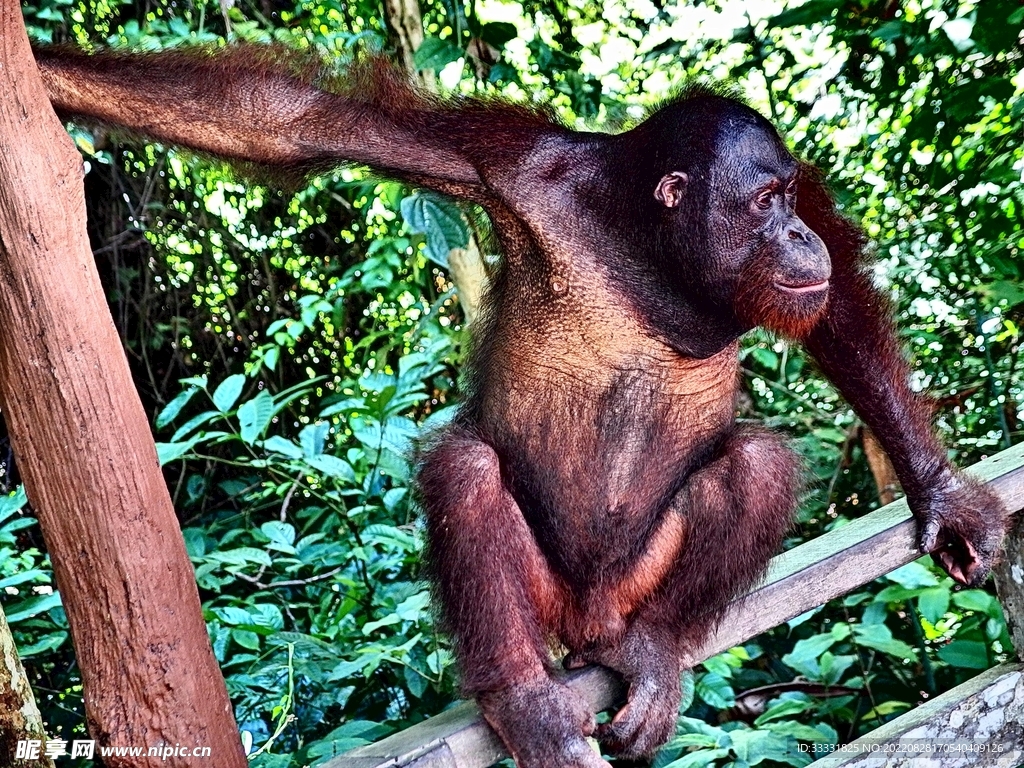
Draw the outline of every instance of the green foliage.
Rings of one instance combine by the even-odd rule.
[[[18,644],[19,653],[23,658],[45,653],[61,646],[67,638],[66,624],[59,595],[51,586],[52,579],[47,559],[35,548],[19,549],[17,532],[35,524],[35,519],[23,513],[27,500],[24,489],[19,487],[16,491],[0,498],[0,588],[13,599],[4,602],[4,613],[15,634],[15,638],[25,641]]]
[[[272,395],[252,373],[231,375],[213,388],[204,378],[192,379],[156,418],[170,429],[180,421],[169,442],[156,445],[164,463],[181,462],[186,508],[219,498],[222,510],[183,531],[200,589],[211,597],[203,603],[215,653],[223,668],[242,728],[263,745],[285,709],[295,716],[274,732],[274,748],[299,749],[303,760],[329,757],[365,742],[367,735],[387,732],[379,728],[307,731],[299,742],[298,723],[328,723],[356,717],[365,722],[397,719],[410,710],[452,697],[451,656],[434,631],[428,592],[419,572],[423,535],[410,507],[411,447],[423,427],[410,416],[429,399],[428,384],[445,370],[444,357],[452,351],[449,338],[440,337],[421,344],[397,358],[395,369],[373,370],[342,380],[333,394],[323,395],[314,381]],[[290,404],[302,401],[305,418],[297,423],[282,419]],[[285,680],[295,692],[283,705],[277,695]],[[203,473],[189,473],[188,466],[204,466]],[[198,415],[188,419],[183,401]]]
[[[455,696],[451,651],[435,628],[421,566],[422,533],[410,485],[412,445],[426,431],[451,417],[463,340],[457,290],[448,273],[448,253],[487,231],[479,212],[345,168],[290,191],[242,182],[229,169],[161,148],[127,143],[78,127],[72,134],[86,161],[88,198],[97,258],[143,401],[153,415],[158,447],[195,568],[211,637],[256,767],[314,764],[443,710]],[[613,130],[628,124],[690,76],[728,78],[781,128],[797,152],[827,170],[843,207],[864,223],[876,247],[878,279],[888,285],[914,369],[914,385],[935,395],[938,427],[957,458],[966,463],[1020,440],[1023,388],[1019,365],[1024,303],[1024,149],[1024,81],[1019,64],[1021,8],[1010,0],[930,0],[901,4],[823,0],[749,6],[743,19],[719,2],[659,5],[529,0],[520,4],[423,1],[425,40],[414,58],[447,88],[549,103],[569,125]],[[1011,639],[991,589],[957,591],[924,559],[703,663],[685,682],[684,710],[676,736],[656,759],[656,766],[803,766],[822,747],[849,740],[1009,656]],[[380,4],[356,1],[131,4],[125,0],[30,0],[23,9],[33,39],[148,49],[240,39],[310,47],[344,61],[357,46],[389,46]],[[793,346],[756,332],[744,341],[742,414],[788,433],[805,458],[810,482],[789,547],[844,524],[878,505],[855,415]],[[82,731],[81,690],[42,541],[8,461],[0,505],[0,595],[51,728],[66,737]]]
[[[456,248],[465,248],[469,241],[469,230],[458,208],[449,201],[435,194],[423,193],[416,193],[402,199],[401,210],[405,221],[411,231],[426,236],[425,253],[430,259],[444,268],[448,268],[448,252]]]

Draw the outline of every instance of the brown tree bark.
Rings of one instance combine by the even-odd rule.
[[[896,500],[900,492],[901,487],[893,465],[872,431],[867,426],[861,426],[861,433],[863,449],[871,472],[878,490],[880,503],[883,506]]]
[[[50,106],[32,57],[17,0],[0,0],[0,398],[28,495],[38,516],[68,618],[83,682],[89,732],[99,745],[209,747],[212,757],[107,757],[106,766],[208,766],[242,768],[246,763],[227,693],[209,642],[192,569],[156,456],[153,440],[103,294],[86,235],[81,159]]]
[[[421,11],[417,0],[384,0],[383,4],[385,19],[391,32],[392,39],[395,44],[398,56],[404,68],[415,81],[424,86],[429,87],[434,83],[432,70],[418,71],[414,61],[414,54],[424,40]]]
[[[39,759],[17,759],[17,746],[19,741],[36,740],[44,743],[46,738],[40,713],[37,706],[27,677],[19,657],[4,613],[0,609],[0,764],[18,768],[53,768],[53,761],[40,752]]]

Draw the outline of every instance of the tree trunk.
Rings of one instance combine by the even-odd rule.
[[[432,70],[418,70],[415,65],[414,56],[424,39],[421,13],[418,0],[384,0],[383,4],[385,19],[391,32],[392,39],[396,46],[398,56],[409,76],[423,86],[429,87],[434,83]]]
[[[20,759],[16,758],[18,742],[30,740],[45,742],[45,735],[42,720],[3,611],[0,608],[0,764],[9,765],[15,768],[53,768],[53,761],[40,752],[40,759]]]
[[[210,766],[240,768],[246,763],[223,680],[212,653],[190,562],[156,456],[153,441],[101,288],[86,234],[81,159],[51,108],[35,67],[17,0],[0,0],[0,399],[27,492],[38,515],[68,619],[82,677],[89,732],[100,746],[211,748]],[[106,766],[195,766],[201,761],[185,756],[103,758]]]
[[[898,498],[901,487],[893,465],[873,432],[866,426],[861,426],[861,434],[863,449],[878,491],[880,504],[882,506],[889,504]]]

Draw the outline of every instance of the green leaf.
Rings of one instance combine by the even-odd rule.
[[[990,641],[1000,640],[1007,628],[1005,620],[1001,618],[990,618],[986,620],[984,624],[986,638]],[[1006,647],[1005,641],[1003,646]]]
[[[417,621],[422,618],[430,602],[430,596],[428,591],[423,591],[408,598],[397,606],[395,612],[403,621]]]
[[[804,693],[787,693],[778,699],[762,714],[755,721],[755,725],[760,726],[773,720],[802,713],[813,708],[815,703]]]
[[[190,451],[204,435],[200,434],[182,442],[162,443],[156,443],[156,448],[159,464],[163,466],[179,458]]]
[[[798,7],[786,10],[769,20],[768,24],[769,28],[784,28],[796,26],[804,26],[816,23],[824,23],[831,19],[836,10],[842,7],[844,0],[812,0]]]
[[[343,481],[351,484],[355,484],[357,479],[355,471],[349,463],[341,459],[329,454],[323,454],[307,459],[308,464],[326,475]]]
[[[280,356],[280,348],[276,347],[271,347],[262,356],[263,363],[269,370],[274,371]]]
[[[255,633],[251,631],[242,629],[233,629],[231,635],[233,640],[244,648],[255,651],[259,651],[260,647],[260,643],[259,636]]]
[[[271,752],[263,752],[251,760],[248,764],[249,768],[289,768],[293,763],[291,755]]]
[[[240,395],[245,384],[246,379],[243,374],[235,374],[224,380],[217,388],[212,396],[212,400],[215,407],[222,413],[227,413],[234,405]]]
[[[203,556],[206,552],[206,537],[202,530],[195,528],[185,528],[182,532],[187,552],[190,558],[197,559]]]
[[[157,429],[161,429],[173,421],[198,390],[199,389],[193,387],[184,390],[169,402],[161,411],[157,417],[155,424]]]
[[[19,656],[23,658],[55,650],[64,644],[68,638],[68,633],[63,631],[58,631],[44,636],[37,641],[29,644],[20,644],[17,649]]]
[[[432,674],[436,675],[440,675],[443,670],[451,665],[451,656],[449,652],[439,647],[427,655],[427,665]]]
[[[264,441],[263,446],[266,450],[286,456],[289,458],[298,459],[303,458],[303,450],[297,445],[294,442],[280,436],[275,435]]]
[[[974,589],[970,589],[954,593],[952,596],[952,602],[962,609],[974,611],[988,615],[999,615],[998,603],[995,598],[982,590]]]
[[[937,585],[938,581],[934,574],[925,566],[917,562],[911,562],[889,573],[886,578],[907,589],[915,589],[923,587],[932,587]]]
[[[36,18],[40,20],[49,21],[54,21],[60,23],[64,22],[64,14],[58,9],[50,7],[45,7],[36,12]]]
[[[1006,301],[1009,306],[1013,307],[1024,302],[1024,283],[1007,280],[1000,280],[976,286],[974,290],[985,295],[994,302]],[[1024,6],[1020,9],[1024,13]]]
[[[427,687],[427,678],[408,665],[404,668],[404,677],[408,691],[416,698],[421,698]]]
[[[782,736],[790,736],[800,741],[816,743],[831,743],[835,742],[835,736],[819,728],[792,721],[770,723],[769,727],[772,731]]]
[[[755,766],[767,759],[776,759],[781,755],[786,755],[790,748],[785,738],[768,730],[754,730],[738,729],[730,732],[733,743],[732,749],[739,761],[743,761],[747,766]]]
[[[833,685],[837,684],[843,675],[858,658],[854,655],[833,655],[831,651],[826,651],[819,660],[819,663],[821,672],[820,681],[826,685]]]
[[[414,535],[397,527],[381,524],[374,524],[366,527],[363,532],[364,540],[368,543],[378,543],[393,547],[406,552],[414,552],[418,550],[417,540]]]
[[[177,442],[188,435],[196,429],[219,415],[219,412],[210,410],[199,414],[188,421],[177,430],[172,436],[170,442],[173,443]]]
[[[703,748],[716,748],[720,746],[720,741],[718,737],[703,733],[686,733],[672,739],[667,748],[674,750],[683,749],[694,747]]]
[[[692,670],[685,670],[681,675],[681,684],[682,694],[679,707],[679,713],[685,713],[693,703],[695,696],[695,675]]]
[[[830,632],[817,635],[798,641],[791,652],[782,657],[782,662],[813,680],[817,680],[820,674],[820,668],[817,659],[836,642],[837,638]]]
[[[860,624],[853,627],[855,640],[859,645],[877,650],[901,659],[917,659],[917,650],[905,642],[893,638],[891,631],[885,624]]]
[[[373,741],[381,738],[389,733],[391,729],[378,723],[371,721],[358,719],[354,719],[347,722],[327,734],[327,738],[354,737],[361,737],[369,741]]]
[[[696,683],[696,695],[710,706],[717,709],[726,709],[735,705],[735,694],[731,686],[725,678],[716,673],[706,673]]]
[[[886,717],[900,711],[906,710],[912,708],[911,704],[907,702],[894,700],[880,703],[880,704],[866,713],[863,717],[864,721],[877,718]]]
[[[469,242],[469,230],[459,208],[452,202],[445,198],[429,193],[416,193],[403,199],[401,203],[401,211],[407,224],[412,231],[426,236],[425,253],[430,259],[444,268],[448,268],[448,252],[455,248],[465,248]]]
[[[325,422],[319,422],[317,423],[308,425],[302,429],[299,435],[299,442],[302,448],[305,458],[310,459],[323,453],[326,439],[330,429],[330,425]]]
[[[16,573],[6,578],[0,579],[0,589],[19,585],[27,582],[36,581],[43,583],[48,582],[52,576],[49,572],[36,568]]]
[[[271,542],[291,548],[295,541],[296,537],[296,532],[293,526],[289,523],[278,521],[269,521],[262,524],[260,527],[261,532],[269,538]]]
[[[272,563],[271,557],[266,551],[252,547],[239,547],[233,549],[208,553],[205,557],[212,562],[217,562],[227,566],[244,566],[257,565],[269,567]]]
[[[226,606],[214,609],[214,614],[226,624],[231,625],[251,625],[255,623],[249,613],[243,609],[235,606]]]
[[[890,42],[901,37],[905,37],[910,28],[908,24],[900,20],[893,20],[883,24],[873,31],[871,35],[873,38],[881,40],[885,42]]]
[[[14,624],[37,615],[48,611],[61,605],[61,601],[58,591],[47,595],[37,595],[16,603],[6,611],[6,617],[9,624]]]
[[[990,666],[987,647],[985,643],[979,641],[963,640],[954,640],[948,644],[939,648],[937,654],[941,660],[952,666],[960,668],[981,670],[986,669]]]
[[[732,677],[732,668],[727,662],[723,653],[703,661],[703,665],[706,671],[716,673],[726,678]]]
[[[272,604],[264,603],[251,606],[253,607],[255,623],[261,627],[266,627],[275,630],[281,630],[284,626],[284,619],[280,608]]]
[[[22,509],[27,503],[27,495],[22,484],[16,490],[6,495],[0,496],[0,523]]]
[[[378,629],[380,628],[397,624],[401,622],[401,618],[396,614],[392,613],[379,620],[368,622],[363,626],[362,631],[364,635],[368,636]]]
[[[309,295],[301,298],[299,302],[301,309],[301,320],[303,325],[307,327],[312,327],[317,319],[320,313],[329,314],[333,311],[333,305],[317,295]]]
[[[1017,43],[1021,29],[1020,21],[1021,17],[1019,3],[1014,0],[987,0],[976,5],[976,16],[972,35],[989,54],[1013,50]],[[1018,20],[1015,24],[1011,19]]]
[[[206,492],[206,481],[203,475],[193,474],[188,477],[186,484],[186,493],[189,503],[194,503],[200,499]]]
[[[404,487],[396,487],[390,489],[384,493],[382,499],[385,509],[390,513],[394,513],[398,505],[408,494],[408,489]]]
[[[899,585],[891,585],[877,594],[874,599],[877,602],[885,603],[894,602],[904,602],[912,598],[916,597],[921,593],[922,589],[909,589]]]
[[[239,421],[241,438],[246,444],[251,445],[262,436],[274,415],[275,409],[273,398],[267,390],[262,390],[253,398],[242,404],[237,411],[237,416]]]
[[[345,398],[337,402],[332,403],[321,410],[319,416],[326,417],[342,413],[356,411],[366,411],[366,398],[358,397],[360,398]]]
[[[918,598],[918,609],[922,616],[932,624],[936,624],[949,609],[950,599],[950,590],[948,586],[939,586],[923,591]]]
[[[37,522],[34,518],[28,517],[21,517],[6,522],[0,530],[0,540],[9,543],[13,543],[17,540],[13,538],[13,534],[17,531],[32,526]]]
[[[516,25],[508,22],[492,22],[483,25],[480,32],[481,39],[499,49],[503,48],[506,44],[517,37],[518,31]]]
[[[776,371],[779,366],[779,355],[771,349],[761,346],[757,346],[750,349],[749,353],[757,363],[771,371]]]
[[[463,57],[463,51],[450,40],[445,40],[435,37],[427,37],[415,52],[414,57],[414,62],[417,68],[421,70],[426,69],[439,70],[444,68],[447,64],[457,61]]]

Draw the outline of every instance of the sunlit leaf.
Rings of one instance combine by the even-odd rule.
[[[239,421],[241,439],[247,444],[251,445],[262,436],[274,415],[275,409],[273,398],[267,390],[261,390],[257,396],[243,403],[238,409],[236,414]]]
[[[159,430],[173,421],[198,390],[197,388],[191,387],[182,391],[163,408],[157,417],[155,424]]]
[[[426,69],[439,70],[444,68],[447,64],[457,61],[464,55],[462,50],[450,40],[445,40],[435,37],[426,37],[417,49],[414,55],[414,63],[418,69]]]
[[[245,375],[240,374],[231,375],[221,383],[214,392],[212,396],[213,405],[222,413],[228,412],[234,405],[241,393],[246,381]]]
[[[469,241],[469,230],[459,209],[452,201],[430,193],[416,193],[402,200],[401,208],[404,219],[411,230],[426,236],[425,253],[430,259],[443,267],[448,267],[448,252],[454,248],[465,248]]]

